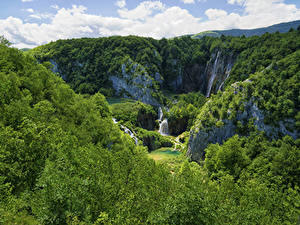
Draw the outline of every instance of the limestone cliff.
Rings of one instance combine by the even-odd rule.
[[[143,66],[130,60],[129,60],[124,64],[122,64],[121,73],[113,76],[110,76],[109,79],[112,83],[112,85],[117,94],[123,97],[135,99],[147,104],[158,106],[159,104],[158,100],[153,95],[157,90],[155,84],[160,82],[161,78],[159,74],[157,73],[154,78],[149,75]],[[155,78],[158,80],[156,82]]]
[[[292,118],[282,118],[279,120],[275,120],[270,121],[266,120],[266,116],[271,113],[259,106],[265,100],[260,97],[256,97],[252,95],[259,79],[254,82],[248,79],[243,82],[237,82],[233,84],[222,93],[220,93],[211,100],[206,103],[203,108],[190,132],[190,136],[187,155],[191,157],[192,160],[196,161],[203,160],[205,155],[205,150],[208,145],[217,143],[221,144],[229,138],[236,134],[243,135],[248,135],[251,130],[257,129],[259,131],[263,131],[271,139],[277,139],[282,137],[288,135],[296,139],[300,136],[295,124],[295,120]]]

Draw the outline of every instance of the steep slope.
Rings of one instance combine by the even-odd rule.
[[[169,186],[169,172],[161,166],[157,166],[154,161],[148,158],[144,147],[137,147],[128,135],[123,134],[117,126],[113,124],[110,110],[104,96],[98,93],[90,97],[85,97],[78,95],[62,80],[45,67],[50,64],[40,65],[34,58],[27,56],[22,52],[4,45],[0,44],[0,224],[67,224],[71,221],[79,218],[85,224],[93,224],[103,215],[109,215],[114,224],[136,224],[136,221],[145,221],[152,213],[151,207],[155,210],[160,207],[155,203],[159,198],[166,199],[168,190],[157,186]]]
[[[215,93],[228,76],[229,72],[233,65],[236,55],[234,51],[230,55],[225,54],[225,49],[217,49],[221,40],[213,38],[205,40],[194,40],[188,37],[176,38],[171,40],[163,39],[158,41],[150,38],[146,38],[131,36],[126,37],[116,37],[92,39],[78,39],[59,41],[34,49],[29,52],[41,62],[49,61],[53,66],[53,72],[58,73],[76,92],[92,94],[99,91],[108,96],[115,95],[139,100],[145,103],[157,106],[164,103],[163,96],[161,91],[166,89],[172,92],[178,93],[196,91],[200,91],[205,95],[207,91],[207,85],[211,84],[210,91]],[[217,62],[215,63],[218,50],[220,52]],[[212,75],[215,79],[210,79]]]
[[[205,104],[197,118],[197,120],[191,131],[188,149],[188,153],[192,159],[197,161],[203,159],[205,154],[205,148],[211,143],[221,143],[236,134],[243,135],[249,135],[251,131],[257,130],[262,131],[271,139],[276,139],[281,138],[286,135],[289,135],[295,139],[299,138],[300,130],[300,114],[299,109],[300,103],[299,99],[300,93],[300,65],[299,67],[300,49],[278,61],[262,71],[252,75],[246,80],[242,82],[237,82],[231,85],[222,93],[216,95]]]
[[[120,96],[135,99],[151,105],[158,106],[166,103],[163,93],[166,89],[173,93],[200,92],[208,97],[236,81],[243,81],[252,74],[265,68],[298,49],[300,45],[299,30],[283,33],[266,34],[247,38],[243,37],[228,37],[224,36],[219,38],[207,37],[200,39],[193,39],[189,37],[155,40],[155,39],[132,36],[125,37],[89,38],[62,40],[44,45],[32,50],[28,53],[33,55],[41,62],[49,61],[53,66],[52,70],[60,75],[76,92],[92,94],[99,91],[107,96]]]

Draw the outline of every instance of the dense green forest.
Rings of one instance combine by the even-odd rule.
[[[272,224],[300,224],[300,111],[300,29],[285,33],[264,34],[260,37],[229,37],[194,39],[187,37],[157,40],[132,36],[88,39],[59,40],[26,52],[12,48],[7,40],[1,37],[0,50],[0,224],[66,224],[70,225],[91,224]],[[127,79],[128,84],[141,85],[145,94],[149,88],[155,104],[139,101],[124,90],[118,93],[113,82],[120,78]],[[209,79],[204,76],[210,65],[214,67],[218,62],[223,65],[214,73],[223,78],[224,85],[207,98],[205,96]],[[179,150],[182,154],[172,161],[154,161],[147,153],[162,148]],[[168,120],[170,136],[163,136],[158,131],[160,126],[159,105],[163,115]],[[228,65],[233,65],[227,80],[220,71]],[[130,129],[139,140],[137,144],[124,130],[124,126]],[[196,147],[202,134],[208,141],[207,146]],[[217,78],[212,87],[218,84]],[[120,96],[128,98],[120,100]]]
[[[218,64],[224,64],[222,68],[217,68],[217,76],[213,84],[212,93],[216,93],[220,89],[224,89],[232,83],[245,80],[252,74],[261,70],[290,54],[299,48],[300,39],[299,32],[292,29],[287,33],[281,33],[277,32],[272,34],[266,33],[261,36],[253,36],[249,38],[241,37],[222,36],[218,38],[212,37],[204,37],[200,39],[194,39],[187,36],[179,38],[157,40],[153,39],[134,36],[122,37],[118,36],[101,38],[88,38],[61,40],[44,45],[31,50],[28,54],[33,55],[40,62],[52,62],[52,71],[59,74],[71,87],[75,92],[93,94],[99,91],[106,96],[119,96],[132,98],[153,105],[157,102],[161,104],[168,104],[165,98],[166,90],[175,93],[202,92],[205,96],[214,60],[219,51],[221,55]],[[229,78],[226,80],[226,66],[232,67]],[[133,94],[132,89],[138,94]]]

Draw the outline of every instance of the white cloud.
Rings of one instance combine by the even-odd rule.
[[[227,0],[234,4],[241,4],[243,11],[241,14],[235,13],[228,13],[221,9],[209,9],[204,12],[208,20],[193,16],[188,10],[176,6],[168,7],[159,1],[143,1],[135,9],[120,8],[118,11],[120,17],[111,17],[89,14],[86,7],[74,5],[70,9],[62,8],[58,9],[55,14],[43,14],[35,12],[30,15],[31,18],[40,19],[39,23],[25,22],[19,18],[11,17],[4,19],[0,19],[0,34],[2,34],[18,47],[25,47],[41,45],[58,39],[62,39],[82,37],[94,37],[116,35],[131,35],[150,36],[155,38],[170,37],[201,32],[207,30],[227,29],[234,28],[253,28],[271,25],[271,24],[296,20],[300,18],[300,9],[297,9],[295,5],[289,4],[285,4],[283,0]],[[45,23],[44,18],[50,19]]]
[[[181,0],[183,3],[188,4],[194,4],[195,2],[195,0]],[[199,2],[205,2],[208,0],[196,0]]]
[[[242,6],[244,10],[244,14],[238,18],[238,24],[235,24],[235,27],[242,28],[255,28],[264,26],[268,26],[273,24],[278,23],[300,19],[300,10],[293,4],[286,4],[284,0],[226,0],[230,4],[236,4]],[[226,19],[230,19],[231,15],[227,15]]]
[[[242,5],[243,4],[245,0],[227,0],[228,3],[233,5],[234,4]]]
[[[59,9],[59,7],[56,3],[55,5],[51,5],[50,7],[57,10]]]
[[[31,8],[29,8],[27,9],[24,10],[30,13],[34,13],[34,10]]]
[[[135,9],[129,10],[125,8],[123,9],[119,9],[118,12],[121,18],[125,18],[134,20],[136,19],[140,19],[144,20],[155,12],[161,11],[165,10],[165,7],[163,3],[159,1],[145,1],[141,3],[140,3]]]
[[[36,14],[32,14],[28,16],[35,19],[40,19],[38,20],[44,19],[48,19],[53,17],[53,14],[47,13],[34,13]]]
[[[33,0],[20,0],[23,2],[33,2]]]
[[[181,0],[183,3],[188,4],[194,4],[196,2],[193,0]]]
[[[126,5],[126,1],[124,0],[119,0],[114,4],[120,8],[124,8]]]
[[[205,11],[205,15],[207,15],[207,17],[211,20],[215,20],[222,17],[226,17],[228,15],[226,11],[219,9],[209,9]]]

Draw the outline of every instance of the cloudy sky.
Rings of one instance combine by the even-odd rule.
[[[156,38],[179,36],[179,35],[196,33],[207,30],[239,28],[247,29],[267,26],[278,23],[291,21],[300,19],[300,0],[0,0],[0,35],[3,35],[13,43],[15,47],[21,48],[26,47],[34,47],[54,40],[81,37],[95,37],[117,35],[129,35],[150,36]]]

